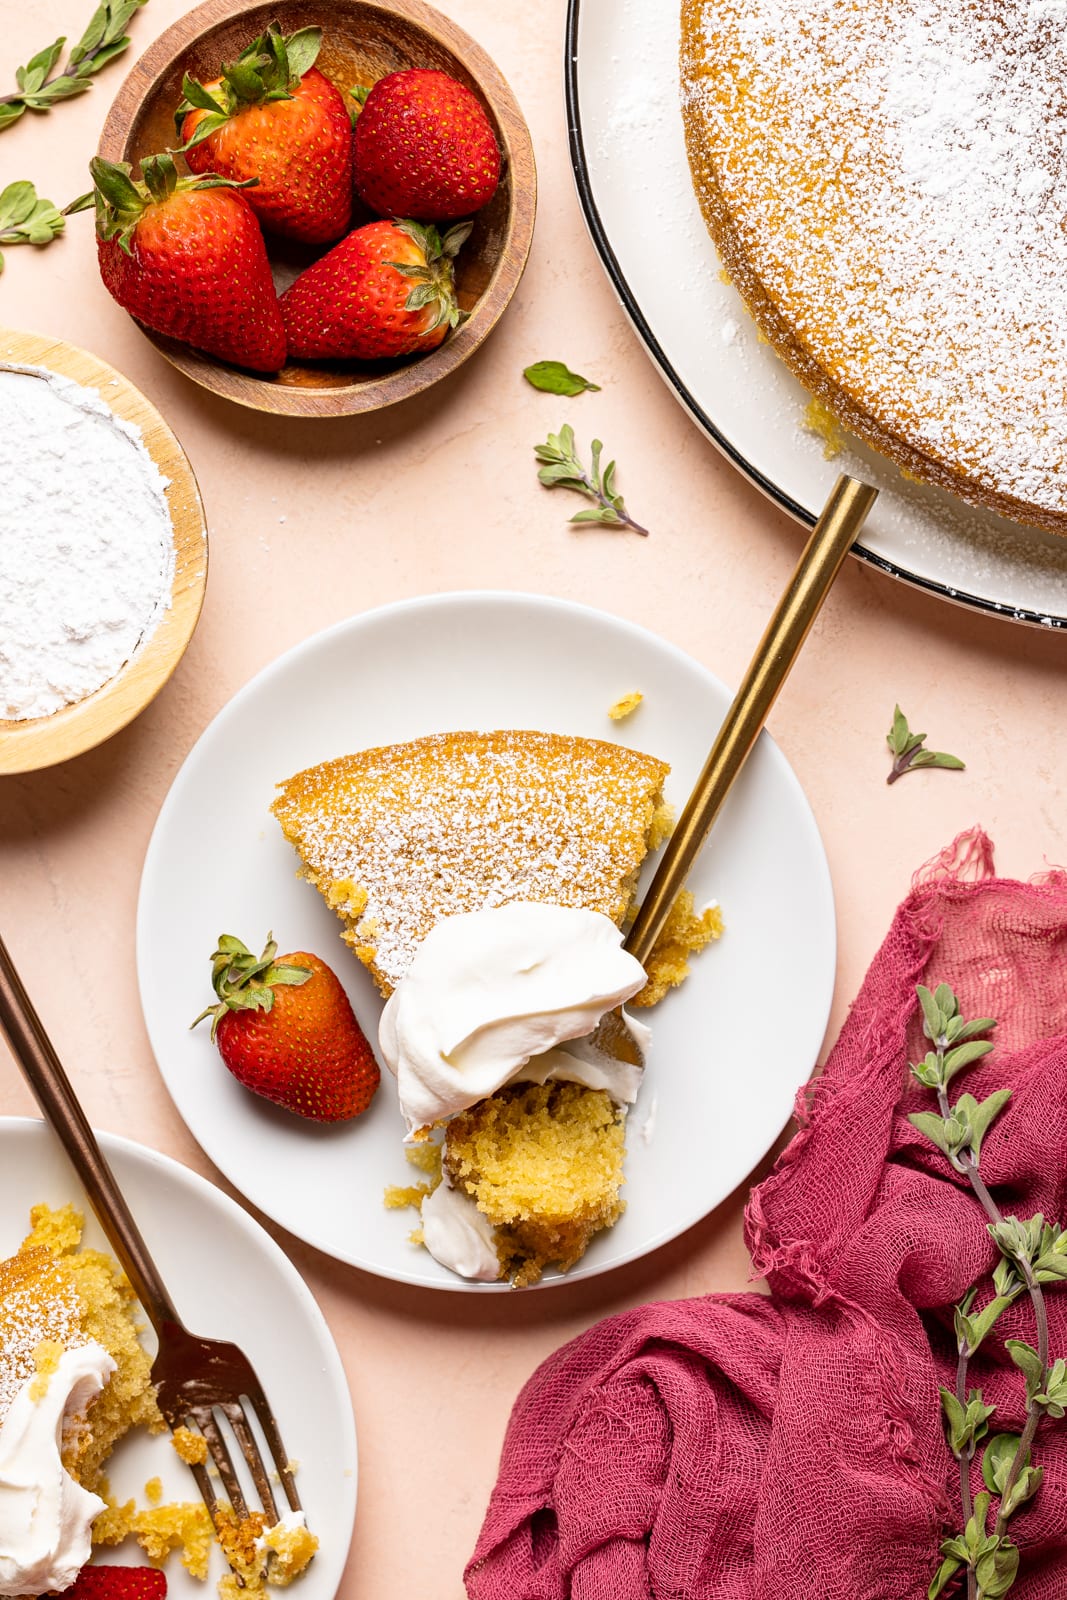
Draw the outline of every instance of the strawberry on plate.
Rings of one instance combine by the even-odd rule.
[[[89,165],[94,180],[99,267],[104,283],[115,300],[148,328],[187,343],[235,365],[271,373],[286,363],[285,333],[260,227],[240,188],[215,175],[181,179],[170,154],[144,158],[141,183],[132,179],[130,166],[94,158]]]
[[[354,139],[355,189],[364,203],[381,215],[432,221],[447,221],[472,214],[490,201],[499,183],[501,159],[493,128],[480,102],[469,89],[442,71],[411,68],[386,75],[370,88],[353,91],[360,108],[356,118]]]
[[[456,300],[453,261],[470,231],[470,224],[459,224],[441,237],[436,228],[408,220],[394,222],[382,220],[358,228],[297,278],[279,299],[291,354],[302,359],[374,359],[393,358],[436,348],[464,317]]]
[[[257,180],[248,200],[266,230],[309,243],[327,243],[340,237],[350,225],[352,200],[352,134],[348,110],[339,90],[314,66],[321,44],[321,29],[307,27],[285,38],[275,24],[251,43],[234,63],[222,67],[220,78],[203,84],[186,74],[175,120],[187,162],[194,172],[214,171],[237,181]]]
[[[103,1564],[84,1567],[72,1586],[63,1591],[63,1600],[163,1600],[167,1593],[167,1579],[161,1570],[147,1566],[130,1566]]]
[[[352,1119],[368,1108],[381,1073],[337,976],[317,956],[301,951],[279,957],[272,935],[259,959],[233,936],[222,935],[212,958],[212,983],[218,999],[195,1019],[193,1026],[210,1016],[212,1037],[226,1066],[243,1086],[294,1113],[314,1121],[330,1123]]]

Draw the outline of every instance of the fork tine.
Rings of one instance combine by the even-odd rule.
[[[221,1403],[220,1407],[229,1421],[253,1478],[265,1512],[269,1513],[269,1526],[274,1526],[280,1520],[273,1492],[260,1450],[243,1408],[237,1401]]]
[[[287,1495],[290,1507],[294,1512],[303,1509],[279,1430],[270,1407],[262,1390],[258,1387],[248,1386],[248,1397],[271,1451],[279,1477]]]
[[[238,1518],[243,1520],[248,1514],[246,1502],[226,1443],[220,1431],[212,1409],[206,1406],[195,1408],[191,1414],[207,1443],[231,1505]]]
[[[216,1523],[219,1506],[216,1494],[206,1467],[203,1463],[188,1463],[192,1472],[199,1491],[210,1516],[212,1523]]]

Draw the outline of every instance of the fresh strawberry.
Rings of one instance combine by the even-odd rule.
[[[382,215],[443,222],[468,215],[483,207],[494,195],[500,178],[501,157],[491,123],[480,102],[470,90],[442,71],[417,69],[391,73],[366,90],[353,91],[361,107],[355,122],[355,189],[366,205]]]
[[[194,172],[214,171],[237,181],[257,180],[248,200],[266,230],[310,243],[326,243],[339,238],[350,225],[352,200],[352,131],[346,103],[337,88],[314,67],[321,43],[321,28],[305,28],[285,38],[275,24],[253,41],[233,64],[223,66],[220,78],[203,85],[187,74],[175,120],[187,162]]]
[[[73,1585],[63,1591],[63,1600],[163,1600],[167,1593],[167,1580],[162,1570],[146,1566],[92,1565],[83,1568]]]
[[[453,260],[470,231],[470,224],[457,225],[442,237],[435,228],[407,220],[398,222],[378,221],[357,229],[296,279],[280,300],[290,351],[299,358],[376,360],[433,350],[465,316],[456,301]]]
[[[278,957],[272,935],[258,960],[239,940],[223,934],[212,958],[212,983],[219,1001],[197,1017],[193,1025],[211,1016],[211,1034],[227,1067],[244,1087],[301,1116],[320,1122],[345,1121],[366,1110],[379,1083],[379,1068],[338,978],[321,959],[304,951]]]
[[[171,155],[165,153],[142,161],[142,183],[132,180],[130,166],[94,158],[90,165],[95,185],[99,266],[105,286],[120,305],[151,330],[181,340],[236,365],[263,372],[275,372],[286,360],[285,333],[260,227],[240,189],[221,177],[179,178]]]

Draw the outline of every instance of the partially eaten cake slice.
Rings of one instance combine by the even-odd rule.
[[[301,871],[345,923],[343,935],[388,998],[405,979],[432,931],[447,922],[459,929],[473,914],[546,907],[597,914],[617,952],[644,857],[664,840],[672,820],[661,791],[669,766],[653,757],[601,740],[531,731],[441,734],[327,761],[282,783],[273,811],[301,859]],[[444,1124],[444,1178],[423,1210],[424,1237],[431,1252],[451,1266],[453,1253],[477,1264],[463,1275],[533,1282],[550,1263],[566,1268],[582,1254],[591,1236],[620,1216],[625,1097],[575,1069],[572,1059],[545,1081],[501,1081],[447,1110],[409,1118],[409,1132],[422,1139],[433,1125]],[[717,909],[698,917],[687,895],[677,905],[666,941],[649,962],[643,988],[641,970],[609,1003],[634,994],[634,1004],[651,1004],[684,975],[684,952],[699,949],[720,931]],[[484,1057],[488,1026],[509,1028],[521,1011],[482,1005],[498,941],[497,928],[479,933],[487,959],[468,966],[469,1003],[450,1019],[448,1039],[434,1038],[429,1053],[450,1075],[463,1037]],[[554,943],[531,936],[529,957],[518,955],[512,971],[542,990]],[[556,1009],[578,1005],[581,985],[569,992],[574,962],[553,976]],[[444,980],[438,987],[448,1007],[464,984]],[[583,1028],[557,1034],[563,1041],[593,1029],[599,1010]],[[603,946],[604,931],[588,935]]]
[[[150,1363],[137,1338],[136,1303],[128,1282],[108,1255],[80,1247],[82,1219],[69,1205],[54,1211],[38,1205],[31,1212],[32,1230],[17,1253],[0,1262],[0,1480],[5,1485],[9,1522],[20,1525],[16,1543],[0,1548],[0,1594],[28,1595],[68,1587],[89,1556],[93,1522],[105,1506],[104,1468],[115,1445],[132,1427],[164,1428],[150,1380]],[[24,1503],[24,1517],[15,1507]]]

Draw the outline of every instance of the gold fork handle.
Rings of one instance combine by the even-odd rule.
[[[874,488],[843,474],[837,481],[764,634],[721,727],[700,776],[672,834],[625,943],[627,950],[646,965],[668,914],[733,783],[748,756],[832,584],[878,493]]]
[[[40,1019],[25,990],[4,943],[0,937],[0,1026],[47,1120],[58,1137],[113,1248],[144,1309],[160,1335],[166,1323],[182,1325],[169,1294]]]

